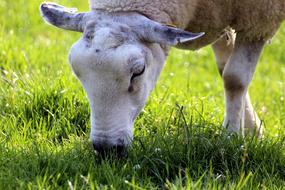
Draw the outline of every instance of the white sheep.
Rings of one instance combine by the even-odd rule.
[[[90,0],[91,11],[86,13],[76,13],[56,4],[46,3],[41,4],[41,11],[44,19],[55,26],[69,30],[84,32],[83,37],[71,47],[69,58],[72,68],[84,87],[89,99],[91,110],[91,133],[90,137],[95,147],[99,152],[112,147],[122,150],[130,144],[133,136],[132,131],[134,120],[143,107],[148,96],[155,84],[166,59],[170,46],[187,49],[195,49],[212,44],[219,70],[224,82],[226,111],[223,125],[233,132],[244,134],[244,129],[259,136],[263,135],[260,121],[252,107],[248,93],[248,87],[250,83],[261,52],[266,41],[272,38],[285,17],[285,0],[217,0],[213,1],[205,0],[105,0]],[[186,31],[206,33],[191,33]],[[177,28],[172,27],[168,25],[176,26]]]

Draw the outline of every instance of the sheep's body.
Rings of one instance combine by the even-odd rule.
[[[280,24],[285,17],[285,0],[199,0],[148,0],[144,1],[138,0],[90,0],[91,7],[93,10],[98,9],[103,9],[111,12],[120,11],[134,11],[139,12],[154,20],[162,23],[171,24],[189,31],[200,32],[202,31],[206,33],[204,37],[196,41],[183,44],[180,48],[191,49],[196,49],[212,43],[218,39],[225,30],[229,27],[233,28],[238,34],[238,38],[248,41],[267,40],[271,38],[277,30]]]

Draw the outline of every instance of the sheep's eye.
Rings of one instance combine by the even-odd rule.
[[[142,70],[138,72],[134,73],[133,74],[131,78],[131,82],[132,81],[137,77],[141,76],[145,71],[145,65]]]
[[[85,31],[84,36],[84,38],[88,41],[92,41],[94,37],[94,31],[92,30],[87,31],[89,30]]]

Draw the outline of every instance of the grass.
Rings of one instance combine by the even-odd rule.
[[[38,10],[40,0],[29,2],[23,0],[13,1],[2,0],[0,6],[0,120],[0,189],[161,189],[281,189],[285,187],[285,63],[285,26],[283,25],[275,38],[265,49],[250,89],[253,103],[265,126],[265,139],[259,140],[249,137],[242,139],[236,136],[229,136],[221,127],[223,116],[223,88],[214,61],[213,54],[209,47],[195,52],[172,50],[160,79],[145,108],[136,121],[134,142],[128,158],[119,160],[112,156],[104,160],[95,155],[87,137],[90,131],[89,110],[87,99],[81,86],[72,73],[67,63],[68,48],[79,38],[80,34],[59,30],[46,25],[40,17]],[[78,1],[58,0],[62,4],[79,7],[81,11],[88,9],[87,1],[83,3]]]

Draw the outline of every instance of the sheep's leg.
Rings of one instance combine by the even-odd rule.
[[[230,56],[231,56],[234,49],[235,39],[235,33],[234,35],[233,31],[229,31],[213,44],[212,47],[215,55],[216,61],[220,75],[222,76],[225,65],[228,63]]]
[[[261,121],[259,118],[256,112],[255,112],[250,100],[249,93],[247,92],[245,99],[245,128],[247,133],[255,135],[260,138],[261,136],[262,138],[263,130]]]
[[[244,100],[244,110],[241,111],[244,112],[237,115],[243,114],[239,117],[239,122],[233,126],[231,126],[235,129],[230,129],[234,131],[240,130],[240,126],[244,126],[247,130],[249,133],[254,134],[258,136],[262,136],[262,129],[260,120],[255,112],[251,103],[249,95],[247,91],[247,87],[244,93],[246,94]],[[216,60],[220,74],[223,75],[223,72],[226,65],[230,60],[230,58],[234,50],[235,37],[234,33],[231,32],[221,38],[216,42],[213,45],[213,49],[215,54]],[[237,107],[239,106],[234,106],[234,102],[238,103],[237,99],[236,101],[229,101],[230,99],[227,95],[231,94],[226,89],[226,108],[228,111],[225,117],[224,124],[225,127],[231,123],[230,118],[234,117],[234,111],[230,111],[230,110],[235,109],[232,107]],[[241,123],[240,122],[241,120],[245,122]],[[229,68],[227,72],[229,72],[230,66]],[[258,53],[257,58],[259,55]],[[249,84],[250,80],[248,83]]]
[[[241,132],[244,136],[244,130],[245,126],[250,129],[254,129],[256,124],[257,118],[250,101],[249,97],[247,93],[248,87],[252,79],[259,57],[263,48],[264,42],[239,42],[237,41],[234,47],[233,53],[229,60],[228,64],[226,64],[222,75],[224,83],[226,104],[226,116],[224,122],[224,126],[228,127],[230,131],[237,132]],[[258,128],[262,127],[259,124]],[[258,129],[257,131],[262,132]],[[261,133],[256,135],[261,135]]]

